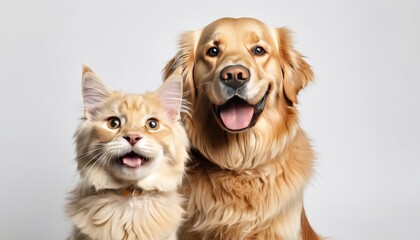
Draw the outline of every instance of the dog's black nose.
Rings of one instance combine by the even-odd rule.
[[[241,65],[232,65],[224,68],[220,73],[220,78],[223,83],[228,86],[232,88],[236,89],[244,85],[250,78],[250,73],[249,69]]]

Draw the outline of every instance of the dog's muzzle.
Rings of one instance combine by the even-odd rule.
[[[223,84],[226,95],[228,99],[223,105],[213,105],[213,112],[222,127],[231,132],[238,132],[254,126],[263,110],[268,93],[268,90],[259,102],[253,105],[249,104],[246,98],[246,88],[251,76],[249,69],[241,65],[231,65],[222,69],[220,73],[220,80]]]

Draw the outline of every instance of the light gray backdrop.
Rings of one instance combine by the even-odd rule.
[[[161,68],[175,54],[177,37],[182,31],[197,29],[220,17],[229,16],[235,17],[248,16],[258,18],[274,27],[287,26],[293,30],[296,48],[306,55],[316,74],[316,82],[300,94],[301,123],[311,138],[318,157],[315,177],[306,190],[305,204],[310,221],[318,232],[333,239],[365,240],[380,239],[420,239],[420,146],[419,142],[420,128],[419,66],[420,46],[420,12],[419,1],[233,1],[222,0],[202,1],[86,1],[81,0],[61,1],[2,0],[0,4],[0,188],[0,239],[63,239],[69,234],[71,227],[63,212],[66,194],[76,181],[72,136],[82,112],[81,85],[81,64],[87,64],[103,77],[110,87],[131,92],[141,92],[155,89],[161,82]]]

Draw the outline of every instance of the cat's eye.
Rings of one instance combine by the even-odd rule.
[[[117,117],[110,117],[107,122],[108,128],[113,129],[117,129],[121,126],[121,122],[119,118]]]
[[[159,127],[159,122],[158,120],[154,118],[151,118],[147,120],[146,123],[145,127],[150,130],[157,130]]]

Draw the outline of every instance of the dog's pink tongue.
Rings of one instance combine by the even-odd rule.
[[[253,106],[250,105],[245,103],[231,103],[230,105],[225,108],[220,112],[220,116],[225,126],[231,130],[239,130],[248,127],[252,119],[253,113],[254,115],[254,110]]]
[[[123,157],[123,163],[128,166],[134,168],[139,167],[141,165],[142,161],[140,157],[138,156],[127,156]]]

